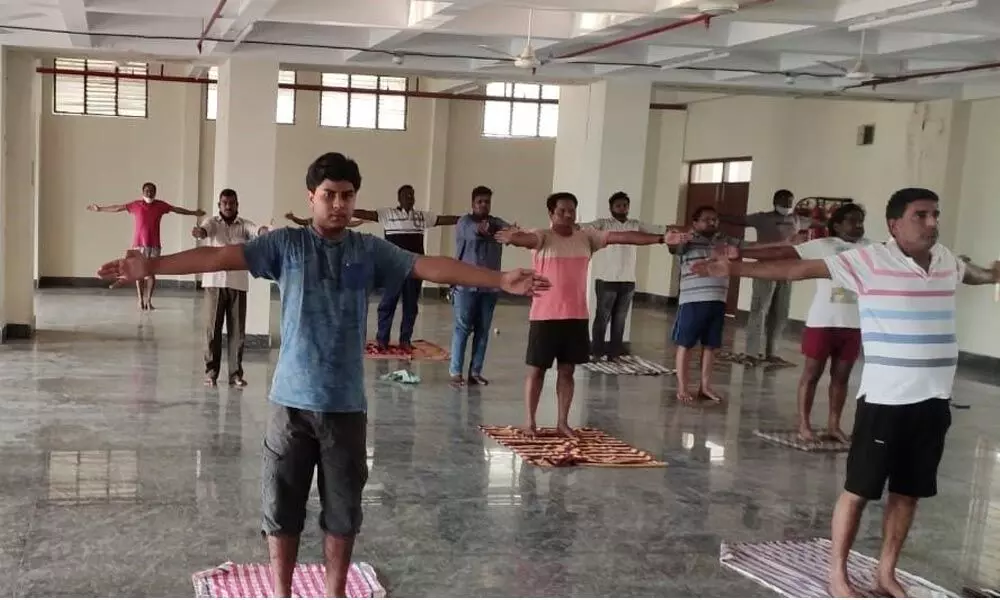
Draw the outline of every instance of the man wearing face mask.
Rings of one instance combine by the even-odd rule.
[[[781,337],[788,319],[791,294],[791,283],[787,281],[771,281],[754,279],[750,313],[748,317],[746,351],[748,356],[776,363],[786,363],[775,352],[775,344]],[[756,229],[758,244],[769,244],[791,242],[799,232],[809,227],[811,220],[793,214],[794,194],[786,189],[780,189],[773,194],[773,211],[763,211],[750,214],[745,217],[719,216],[722,222]]]
[[[222,328],[225,321],[228,340],[228,353],[229,385],[241,388],[247,386],[243,376],[242,359],[245,336],[246,311],[249,276],[246,270],[207,272],[202,279],[202,286],[205,291],[203,303],[204,308],[206,340],[205,359],[206,369],[205,386],[215,387],[221,366]],[[224,189],[219,196],[219,214],[207,219],[199,226],[193,227],[192,234],[196,239],[208,241],[205,245],[215,247],[244,244],[268,231],[268,227],[259,225],[238,215],[238,195],[233,189]]]
[[[142,198],[123,204],[101,206],[96,204],[91,204],[86,207],[87,211],[108,213],[127,212],[134,217],[134,228],[132,248],[140,252],[145,258],[157,258],[161,253],[160,226],[163,215],[170,213],[201,217],[206,213],[199,209],[194,211],[175,206],[156,198],[157,190],[155,183],[147,182],[142,185]],[[136,282],[137,294],[141,310],[154,310],[151,302],[155,285],[155,276],[151,276]]]

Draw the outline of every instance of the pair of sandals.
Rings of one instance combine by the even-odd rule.
[[[247,381],[241,376],[235,376],[230,378],[229,383],[229,387],[243,388],[248,385]],[[204,383],[206,387],[217,387],[217,378],[210,374],[205,377]]]

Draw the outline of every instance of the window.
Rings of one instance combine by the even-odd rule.
[[[54,112],[65,114],[110,116],[145,118],[147,114],[148,89],[146,80],[120,78],[118,74],[143,75],[147,74],[147,65],[143,63],[85,59],[58,58],[54,61],[56,69],[105,72],[109,75],[55,74],[54,79]]]
[[[494,82],[487,85],[487,95],[492,97],[525,99],[529,101],[495,100],[486,100],[484,108],[483,135],[489,137],[556,137],[558,124],[558,102],[542,103],[542,101],[559,101],[559,87],[554,85]]]
[[[342,88],[347,91],[321,91],[320,122],[321,126],[390,130],[405,130],[407,99],[401,95],[387,95],[379,92],[384,91],[406,91],[408,80],[404,77],[385,77],[381,76],[333,73],[322,73],[322,87]]]
[[[296,90],[279,88],[277,92],[276,123],[283,124],[295,124]],[[218,105],[218,67],[212,66],[209,71],[208,78],[213,82],[207,84],[206,93],[206,119],[211,120],[217,119]],[[295,84],[297,80],[295,71],[289,70],[279,70],[278,79],[278,84]]]
[[[696,184],[705,183],[745,183],[751,181],[752,165],[752,160],[731,160],[733,161],[703,162],[691,164],[690,177],[690,183]]]

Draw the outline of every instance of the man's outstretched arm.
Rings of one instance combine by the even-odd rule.
[[[607,245],[617,244],[622,245],[642,245],[665,244],[671,246],[675,246],[684,243],[690,239],[690,234],[676,229],[668,229],[665,234],[646,233],[638,231],[613,231],[605,233],[605,240]]]
[[[786,260],[747,262],[731,262],[723,258],[714,258],[695,262],[691,265],[693,272],[699,275],[717,277],[729,277],[733,276],[778,281],[795,281],[809,279],[828,279],[832,277],[825,261],[820,259],[814,260]]]
[[[365,209],[361,209],[355,208],[352,216],[356,219],[367,221],[378,222],[379,220],[378,212],[374,210]]]
[[[230,245],[218,247],[201,247],[152,259],[145,259],[137,252],[133,250],[128,251],[125,258],[106,263],[99,268],[98,277],[108,280],[116,280],[119,285],[154,275],[176,275],[238,270],[248,270],[244,245]]]
[[[114,213],[127,211],[127,204],[101,205],[95,204],[91,204],[86,207],[86,210],[93,212]]]
[[[200,209],[192,210],[186,209],[182,207],[175,206],[171,206],[170,212],[186,216],[193,216],[200,217],[206,215],[205,211]]]
[[[995,261],[990,269],[985,268],[972,263],[968,257],[963,255],[958,257],[966,263],[963,279],[963,283],[970,285],[983,285],[1000,283],[1000,261]]]
[[[436,217],[435,224],[434,222],[433,226],[449,226],[456,225],[458,221],[461,217],[460,215],[440,215]]]
[[[528,249],[537,249],[541,241],[537,233],[509,228],[501,230],[494,236],[497,241],[504,244],[511,245]]]

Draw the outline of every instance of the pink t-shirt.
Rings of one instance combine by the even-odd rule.
[[[551,287],[546,293],[533,298],[529,314],[529,320],[590,319],[587,304],[589,262],[593,253],[605,247],[607,232],[590,229],[575,230],[572,235],[562,236],[549,228],[532,231],[539,238],[539,246],[532,251],[533,270],[551,280]]]
[[[140,199],[131,202],[126,205],[128,211],[133,217],[135,222],[132,246],[136,248],[142,247],[161,248],[160,231],[161,218],[172,211],[172,205],[162,200],[154,200],[150,202]]]

